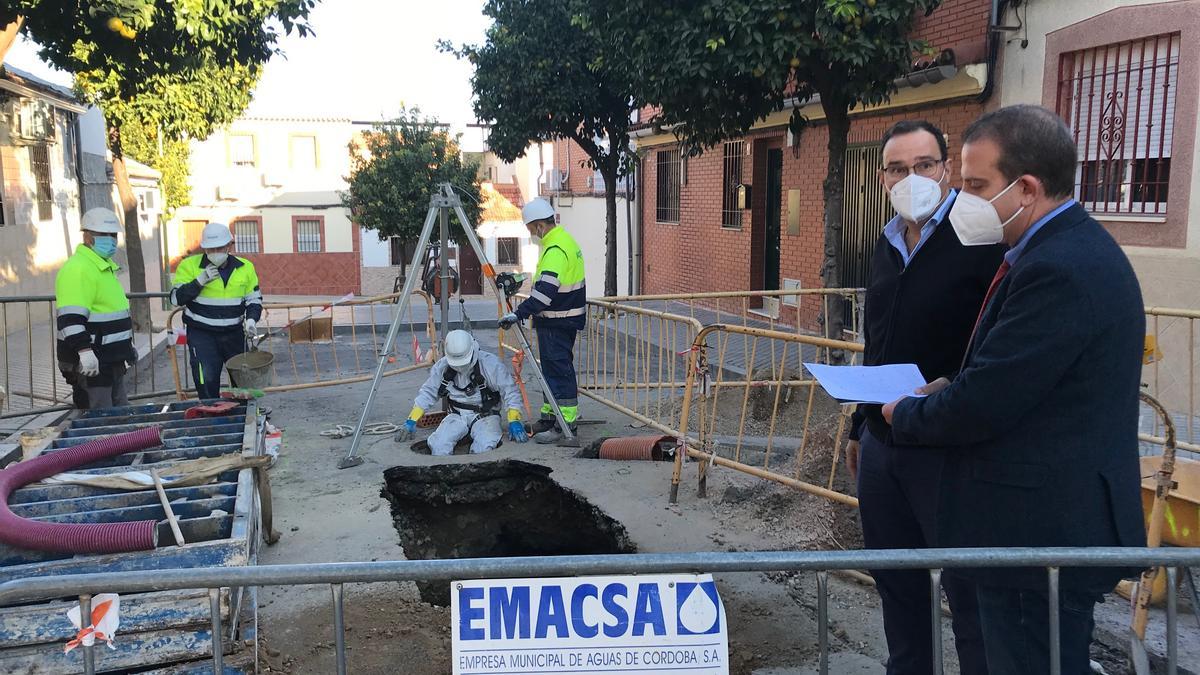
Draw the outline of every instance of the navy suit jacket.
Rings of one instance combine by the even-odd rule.
[[[964,368],[948,388],[926,398],[906,398],[896,406],[892,431],[894,443],[948,447],[937,511],[937,547],[1144,546],[1145,538],[1140,493],[1137,432],[1145,319],[1139,284],[1126,257],[1109,234],[1078,204],[1046,223],[1031,239],[986,306]],[[1104,592],[1135,570],[1063,570],[1061,580],[1064,589]],[[1021,588],[1046,588],[1045,570],[979,570],[970,575],[991,585]]]

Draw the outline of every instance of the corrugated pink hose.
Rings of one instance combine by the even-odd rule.
[[[7,504],[9,496],[18,489],[38,480],[123,453],[144,450],[162,445],[161,428],[156,426],[89,442],[12,465],[0,472],[0,542],[20,549],[68,553],[112,553],[154,549],[157,543],[157,524],[154,520],[120,523],[78,524],[49,523],[24,519],[13,514]]]

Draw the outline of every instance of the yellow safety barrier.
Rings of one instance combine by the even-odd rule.
[[[274,354],[271,373],[274,384],[262,390],[267,392],[288,391],[362,382],[372,378],[400,293],[394,293],[333,304],[317,302],[284,304],[268,303],[264,305],[264,315],[258,325],[259,331],[270,335],[259,348]],[[431,296],[419,290],[412,293],[425,301],[424,339],[419,338],[410,302],[408,323],[413,329],[409,340],[397,339],[395,361],[408,360],[409,364],[384,371],[385,377],[428,367],[437,359],[438,339]],[[196,396],[190,381],[190,366],[186,345],[174,344],[171,358],[177,396],[180,400]],[[168,325],[175,331],[179,325],[180,308],[169,316]]]

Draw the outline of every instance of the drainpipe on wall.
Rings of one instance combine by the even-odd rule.
[[[626,191],[625,195],[627,228],[628,266],[627,291],[629,295],[634,295],[634,285],[633,226],[632,215],[633,183],[637,178],[636,174],[632,177],[626,176]]]
[[[987,53],[986,57],[987,79],[983,89],[975,100],[982,104],[989,100],[995,88],[996,72],[1001,40],[1000,25],[1000,17],[1008,0],[992,0],[990,17],[987,32]]]
[[[630,295],[635,295],[641,293],[643,289],[642,269],[643,245],[643,196],[644,192],[643,171],[644,158],[639,155],[634,177],[636,182],[635,191],[635,211],[637,215],[637,234],[636,247],[632,252],[632,256],[636,273],[636,286],[634,275],[629,276]],[[633,248],[634,243],[631,239],[629,247]]]
[[[85,202],[85,187],[83,157],[82,146],[82,135],[81,114],[75,114],[72,122],[74,141],[73,153],[75,158],[75,178],[77,186],[80,216],[86,211],[88,206]]]

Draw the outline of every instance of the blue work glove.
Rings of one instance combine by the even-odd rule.
[[[394,438],[395,442],[403,442],[412,440],[414,436],[417,425],[416,420],[409,419],[405,421],[403,426],[396,434]]]
[[[510,436],[512,440],[519,443],[523,443],[528,441],[528,436],[524,424],[520,421],[511,421],[508,426]]]
[[[518,317],[514,312],[510,312],[499,319],[498,324],[501,329],[507,329],[520,322]]]

